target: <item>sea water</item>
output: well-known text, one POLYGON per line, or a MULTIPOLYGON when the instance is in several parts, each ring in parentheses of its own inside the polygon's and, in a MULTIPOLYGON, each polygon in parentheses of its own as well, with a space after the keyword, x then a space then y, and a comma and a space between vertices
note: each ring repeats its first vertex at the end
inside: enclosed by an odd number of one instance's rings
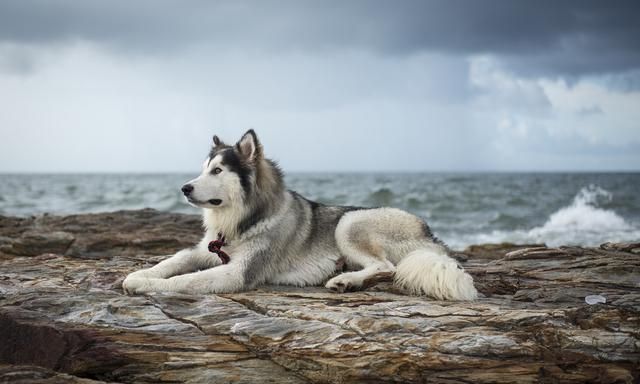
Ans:
MULTIPOLYGON (((472 244, 504 242, 527 243, 545 243, 549 245, 596 245, 608 241, 640 241, 640 173, 370 173, 292 173, 287 176, 288 187, 313 200, 328 204, 349 205, 372 207, 387 206, 402 208, 423 217, 429 224, 435 234, 456 250, 472 244)), ((181 196, 180 185, 196 176, 187 174, 35 175, 0 175, 0 214, 16 216, 100 212, 151 207, 163 211, 198 214, 199 210, 188 205, 181 196)))

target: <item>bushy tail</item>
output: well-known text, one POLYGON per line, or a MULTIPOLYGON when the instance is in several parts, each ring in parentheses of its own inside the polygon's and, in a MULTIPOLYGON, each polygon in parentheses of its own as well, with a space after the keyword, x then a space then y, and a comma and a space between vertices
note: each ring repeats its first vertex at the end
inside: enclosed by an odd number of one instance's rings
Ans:
POLYGON ((424 248, 411 252, 398 263, 395 274, 395 284, 407 290, 412 294, 423 294, 441 300, 475 300, 477 296, 477 291, 473 283, 473 278, 460 267, 457 262, 441 250, 424 248))

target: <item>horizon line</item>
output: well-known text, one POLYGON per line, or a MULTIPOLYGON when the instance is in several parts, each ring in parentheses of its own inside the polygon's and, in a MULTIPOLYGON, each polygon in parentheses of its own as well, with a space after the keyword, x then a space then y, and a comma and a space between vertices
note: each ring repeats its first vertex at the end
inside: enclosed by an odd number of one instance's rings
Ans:
MULTIPOLYGON (((544 173, 548 174, 555 173, 640 173, 640 169, 583 170, 559 169, 561 170, 536 170, 516 169, 512 170, 496 169, 488 169, 484 170, 374 170, 285 170, 284 174, 374 174, 427 174, 450 173, 482 174, 493 173, 525 173, 544 173)), ((171 175, 198 174, 198 172, 188 171, 177 171, 172 171, 0 171, 0 175, 102 175, 171 175)))

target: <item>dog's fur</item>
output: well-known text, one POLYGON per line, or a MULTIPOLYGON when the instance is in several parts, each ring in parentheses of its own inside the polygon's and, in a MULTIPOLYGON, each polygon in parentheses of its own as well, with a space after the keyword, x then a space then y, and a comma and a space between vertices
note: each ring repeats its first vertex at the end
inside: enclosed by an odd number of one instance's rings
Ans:
POLYGON ((447 247, 433 236, 427 224, 416 216, 397 209, 330 206, 313 202, 285 188, 282 172, 275 163, 264 157, 263 149, 254 131, 249 129, 235 146, 227 145, 214 135, 214 145, 203 167, 201 175, 184 186, 183 190, 190 204, 203 208, 205 236, 197 246, 181 251, 151 268, 131 273, 122 284, 125 292, 132 294, 169 291, 197 294, 234 292, 251 289, 262 284, 279 284, 301 286, 325 284, 327 288, 337 292, 359 289, 367 279, 381 272, 395 272, 395 284, 415 294, 425 294, 437 299, 472 300, 478 296, 472 278, 449 256, 447 247), (228 244, 222 248, 230 257, 229 264, 222 264, 219 258, 208 251, 208 244, 218 238, 218 233, 224 234, 228 244), (352 271, 342 273, 343 265, 352 271))

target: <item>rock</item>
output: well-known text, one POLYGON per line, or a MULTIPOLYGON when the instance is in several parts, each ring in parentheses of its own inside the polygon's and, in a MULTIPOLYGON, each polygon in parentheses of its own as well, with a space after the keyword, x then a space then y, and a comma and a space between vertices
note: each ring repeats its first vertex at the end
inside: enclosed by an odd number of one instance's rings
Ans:
POLYGON ((13 241, 7 241, 0 247, 0 251, 13 255, 34 256, 46 253, 65 253, 69 248, 75 239, 70 233, 58 231, 50 232, 40 232, 36 230, 25 232, 18 238, 13 241))
POLYGON ((33 256, 45 253, 56 253, 77 258, 110 258, 116 256, 133 256, 137 254, 152 255, 164 255, 172 253, 177 249, 188 247, 196 243, 201 238, 202 224, 199 216, 163 213, 151 209, 144 210, 95 214, 74 215, 61 217, 48 215, 28 218, 13 218, 0 216, 0 257, 25 256, 33 256))
POLYGON ((468 248, 460 257, 484 297, 475 302, 444 302, 404 295, 382 275, 362 292, 335 294, 323 288, 266 287, 238 294, 210 295, 157 294, 146 296, 124 296, 120 284, 127 273, 162 260, 165 256, 200 240, 199 217, 144 210, 61 217, 49 216, 23 219, 0 217, 0 382, 42 383, 157 382, 325 383, 384 382, 500 383, 505 382, 590 382, 631 383, 640 380, 640 256, 636 252, 640 244, 608 244, 595 248, 499 245, 468 248), (590 295, 606 296, 606 303, 587 305, 584 298, 590 295))
POLYGON ((497 244, 487 244, 471 245, 461 253, 464 255, 472 255, 476 259, 502 259, 507 253, 523 249, 530 248, 544 247, 544 244, 539 244, 521 245, 509 243, 501 243, 497 244))
POLYGON ((59 384, 63 383, 68 384, 94 384, 105 383, 102 381, 96 381, 53 371, 48 369, 36 366, 30 366, 8 365, 0 364, 0 383, 25 384, 59 384))
POLYGON ((637 254, 640 254, 640 243, 612 243, 608 242, 601 245, 601 248, 605 250, 618 251, 629 252, 637 254))

